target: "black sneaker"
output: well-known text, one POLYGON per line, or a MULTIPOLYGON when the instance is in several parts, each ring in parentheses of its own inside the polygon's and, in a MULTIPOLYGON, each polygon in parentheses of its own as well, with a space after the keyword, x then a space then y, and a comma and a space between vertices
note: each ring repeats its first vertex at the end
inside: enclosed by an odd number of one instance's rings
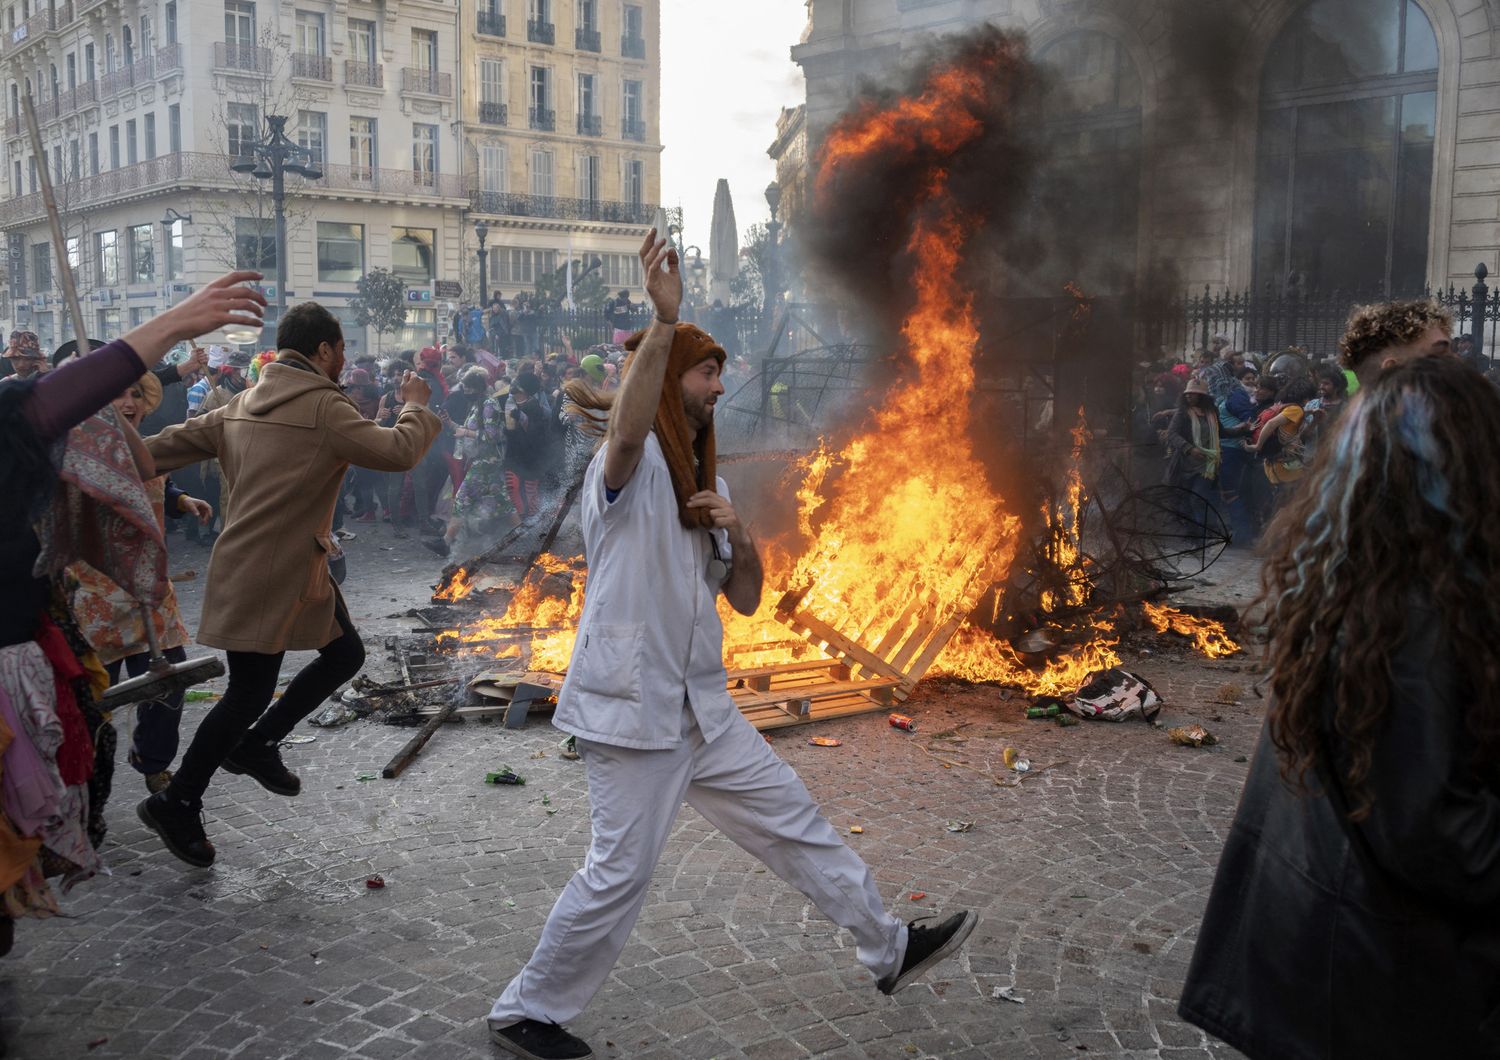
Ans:
POLYGON ((525 1019, 502 1028, 490 1027, 490 1035, 493 1042, 511 1054, 530 1060, 590 1060, 594 1055, 588 1044, 556 1024, 525 1019))
POLYGON ((215 859, 215 850, 205 833, 200 807, 184 803, 164 791, 153 795, 137 804, 137 814, 141 821, 156 832, 171 853, 182 861, 197 867, 210 867, 215 859))
POLYGON ((268 743, 249 734, 241 742, 222 762, 222 768, 227 772, 238 775, 249 775, 268 791, 283 796, 294 797, 300 794, 300 778, 287 769, 281 759, 277 743, 268 743))
POLYGON ((445 539, 441 537, 423 537, 420 542, 432 552, 442 557, 448 557, 450 553, 450 549, 445 539))
POLYGON ((933 919, 929 917, 916 918, 909 923, 907 946, 901 968, 878 981, 877 986, 885 995, 892 995, 928 969, 956 952, 978 923, 977 913, 965 911, 953 915, 934 927, 919 926, 919 921, 933 919))

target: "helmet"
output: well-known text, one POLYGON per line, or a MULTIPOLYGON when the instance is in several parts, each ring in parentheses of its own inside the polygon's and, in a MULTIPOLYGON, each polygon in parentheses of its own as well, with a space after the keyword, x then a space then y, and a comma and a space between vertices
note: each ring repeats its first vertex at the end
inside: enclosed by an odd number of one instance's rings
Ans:
POLYGON ((579 366, 590 381, 596 383, 602 382, 605 376, 603 359, 596 354, 588 354, 581 359, 579 366))

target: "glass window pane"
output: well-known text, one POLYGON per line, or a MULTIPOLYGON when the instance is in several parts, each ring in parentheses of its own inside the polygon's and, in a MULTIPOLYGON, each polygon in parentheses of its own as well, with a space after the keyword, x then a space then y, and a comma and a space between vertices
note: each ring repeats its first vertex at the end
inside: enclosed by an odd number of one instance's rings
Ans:
POLYGON ((1388 97, 1303 107, 1298 110, 1292 216, 1292 270, 1303 273, 1308 291, 1376 292, 1384 287, 1387 239, 1393 190, 1392 171, 1396 99, 1388 97))
POLYGON ((1417 71, 1436 70, 1438 66, 1438 46, 1431 24, 1419 6, 1411 0, 1406 1, 1406 21, 1404 69, 1413 72, 1417 71))
POLYGON ((1402 101, 1399 179, 1393 234, 1391 287, 1393 296, 1416 295, 1425 288, 1428 258, 1428 241, 1435 132, 1436 93, 1418 93, 1405 96, 1402 101))
POLYGON ((1401 0, 1314 0, 1289 21, 1270 50, 1263 86, 1266 92, 1276 93, 1397 73, 1399 56, 1401 0))

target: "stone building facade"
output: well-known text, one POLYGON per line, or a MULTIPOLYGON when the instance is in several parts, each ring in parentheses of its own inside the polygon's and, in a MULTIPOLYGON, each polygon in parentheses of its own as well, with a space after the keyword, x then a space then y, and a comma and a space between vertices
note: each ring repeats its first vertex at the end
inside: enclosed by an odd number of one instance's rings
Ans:
POLYGON ((813 149, 865 78, 886 78, 929 40, 986 22, 1026 32, 1034 55, 1058 77, 1069 112, 1047 134, 1057 156, 1094 179, 1082 187, 1112 205, 1098 225, 1098 249, 1142 275, 1157 261, 1171 261, 1188 288, 1238 291, 1296 284, 1306 289, 1405 293, 1428 285, 1471 284, 1476 262, 1495 267, 1500 247, 1500 0, 920 0, 810 0, 808 32, 792 53, 807 78, 806 123, 813 149), (1232 106, 1207 98, 1186 66, 1222 63, 1222 82, 1236 89, 1232 106))
POLYGON ((507 296, 533 283, 539 272, 559 268, 571 257, 587 265, 599 259, 599 273, 609 289, 643 292, 638 253, 644 227, 654 222, 660 195, 660 1, 650 0, 461 0, 461 113, 466 189, 470 201, 469 250, 478 250, 472 222, 483 219, 487 227, 488 287, 507 296))

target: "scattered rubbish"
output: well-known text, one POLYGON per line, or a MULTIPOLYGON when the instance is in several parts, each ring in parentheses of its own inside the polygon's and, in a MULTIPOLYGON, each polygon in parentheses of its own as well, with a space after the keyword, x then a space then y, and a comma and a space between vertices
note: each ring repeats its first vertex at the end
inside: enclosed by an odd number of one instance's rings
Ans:
POLYGON ((1002 753, 1002 757, 1005 767, 1023 773, 1030 771, 1031 767, 1029 759, 1025 757, 1015 747, 1005 747, 1002 753))
POLYGON ((1234 757, 1234 762, 1239 763, 1244 763, 1248 762, 1248 757, 1244 755, 1234 757))
POLYGON ((186 702, 203 702, 212 700, 218 698, 218 693, 206 690, 193 689, 186 692, 184 698, 186 702))
POLYGON ((309 997, 305 997, 302 1002, 303 1005, 311 1005, 315 1004, 316 999, 309 997))
POLYGON ((1138 716, 1150 721, 1160 711, 1161 701, 1154 689, 1143 679, 1117 667, 1091 673, 1087 681, 1074 698, 1067 703, 1068 708, 1081 717, 1118 721, 1138 716))
POLYGON ((362 772, 357 775, 355 779, 359 782, 373 781, 379 779, 379 774, 374 772, 362 772))
POLYGON ((1061 701, 1051 697, 1044 697, 1045 701, 1040 700, 1034 705, 1028 708, 1025 713, 1028 719, 1043 719, 1057 717, 1063 713, 1064 705, 1061 701))
POLYGON ((1238 704, 1241 700, 1244 691, 1241 685, 1230 683, 1226 683, 1218 688, 1214 694, 1214 702, 1225 704, 1238 704))
POLYGON ((1025 1004, 1025 999, 1017 994, 1014 987, 997 987, 993 988, 992 995, 993 999, 1003 1000, 1018 1004, 1025 1004))
POLYGON ((192 569, 188 569, 178 573, 171 574, 168 579, 173 582, 183 582, 195 580, 198 576, 198 572, 192 569))
POLYGON ((1168 734, 1173 743, 1184 746, 1199 747, 1217 744, 1217 738, 1203 726, 1194 724, 1190 726, 1172 728, 1168 730, 1168 734))
POLYGON ((946 830, 951 833, 965 833, 972 830, 974 822, 970 821, 949 820, 946 825, 946 830))
POLYGON ((288 746, 309 744, 315 742, 317 738, 314 734, 291 734, 280 740, 280 746, 288 746))
POLYGON ((542 806, 551 806, 550 795, 544 793, 541 799, 542 806))
POLYGON ((498 771, 490 772, 486 774, 484 782, 488 784, 503 785, 524 785, 526 780, 507 767, 503 767, 498 771))
POLYGON ((912 718, 903 714, 895 713, 891 713, 888 718, 889 723, 892 727, 909 732, 916 732, 916 727, 912 718))
POLYGON ((1063 713, 1057 717, 1057 724, 1061 727, 1071 727, 1081 724, 1080 720, 1077 716, 1070 713, 1063 713))
POLYGON ((909 900, 914 901, 921 901, 927 897, 927 892, 921 891, 915 891, 910 893, 909 900))
POLYGON ((863 826, 855 825, 849 828, 849 832, 852 834, 864 834, 863 826))
POLYGON ((842 741, 836 738, 823 736, 815 736, 808 739, 808 744, 812 746, 825 747, 834 747, 841 746, 842 741))
POLYGON ((110 1038, 106 1037, 103 1037, 87 1042, 87 1049, 92 1050, 108 1042, 110 1038))
POLYGON ((509 908, 515 908, 516 904, 515 900, 511 898, 505 898, 504 901, 504 905, 509 908))
POLYGON ((561 749, 560 756, 562 759, 571 761, 578 760, 580 757, 576 749, 576 737, 572 736, 568 736, 560 745, 561 749))
POLYGON ((543 759, 548 757, 546 750, 539 750, 528 756, 532 759, 543 759))
MULTIPOLYGON (((319 715, 309 720, 309 724, 319 727, 328 728, 338 727, 349 723, 357 719, 359 715, 348 707, 344 702, 334 701, 319 715)), ((351 693, 345 693, 346 697, 351 693)))
POLYGON ((372 875, 365 882, 368 889, 382 889, 387 885, 381 875, 372 875))

